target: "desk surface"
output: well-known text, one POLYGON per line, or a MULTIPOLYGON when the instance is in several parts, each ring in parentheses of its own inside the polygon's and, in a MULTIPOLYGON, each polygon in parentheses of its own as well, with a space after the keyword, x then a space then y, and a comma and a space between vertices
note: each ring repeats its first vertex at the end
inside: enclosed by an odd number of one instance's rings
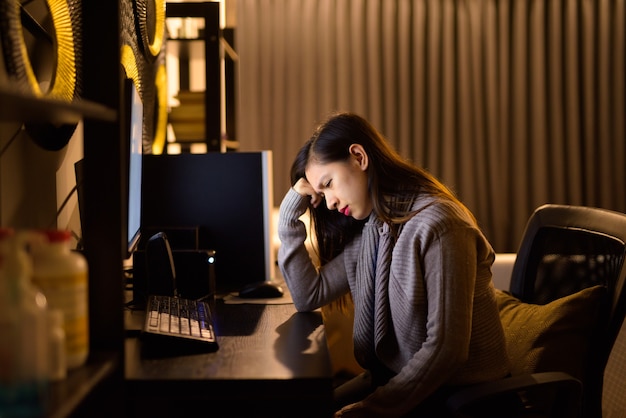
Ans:
MULTIPOLYGON (((297 313, 292 304, 278 305, 243 304, 230 305, 218 300, 215 307, 215 325, 219 348, 217 352, 172 357, 150 358, 141 355, 141 341, 134 335, 125 340, 125 374, 133 415, 167 416, 173 413, 180 415, 182 406, 192 411, 194 406, 211 404, 211 401, 219 401, 220 409, 226 409, 224 416, 278 417, 282 416, 317 417, 331 416, 332 385, 331 366, 320 312, 297 313)), ((143 311, 132 314, 143 316, 143 311)))

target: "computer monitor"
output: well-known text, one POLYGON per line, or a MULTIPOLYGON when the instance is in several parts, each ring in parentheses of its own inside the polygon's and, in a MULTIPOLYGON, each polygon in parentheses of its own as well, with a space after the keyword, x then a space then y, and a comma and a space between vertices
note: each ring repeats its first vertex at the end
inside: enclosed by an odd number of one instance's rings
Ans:
MULTIPOLYGON (((273 201, 272 176, 272 151, 244 152, 166 155, 144 155, 142 229, 149 231, 189 228, 199 228, 198 246, 202 249, 215 250, 215 279, 217 292, 236 291, 246 284, 273 279, 275 258, 272 250, 271 229, 273 201)), ((173 250, 184 249, 173 245, 173 250)))
POLYGON ((128 136, 128 144, 123 145, 128 151, 126 155, 127 172, 125 188, 126 188, 126 205, 125 234, 127 246, 127 252, 126 256, 130 257, 137 246, 141 232, 142 179, 143 139, 143 104, 138 89, 132 80, 126 78, 125 83, 126 114, 124 131, 128 136))
MULTIPOLYGON (((131 79, 124 79, 124 105, 122 109, 121 126, 122 131, 121 146, 122 152, 120 175, 123 180, 121 190, 121 202, 124 212, 121 223, 125 245, 125 257, 130 258, 137 247, 141 234, 142 175, 143 143, 143 104, 138 90, 131 79)), ((76 186, 77 191, 80 220, 83 231, 88 227, 84 214, 86 205, 83 187, 84 173, 84 159, 80 159, 75 164, 76 186)), ((82 243, 79 241, 79 248, 82 249, 82 243)))

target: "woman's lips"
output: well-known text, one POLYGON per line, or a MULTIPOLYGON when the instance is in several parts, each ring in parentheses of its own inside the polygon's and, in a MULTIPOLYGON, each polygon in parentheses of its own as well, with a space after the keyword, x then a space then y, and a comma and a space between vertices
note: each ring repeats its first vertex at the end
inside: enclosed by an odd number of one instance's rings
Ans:
POLYGON ((348 206, 347 206, 340 210, 340 211, 343 215, 348 216, 350 215, 350 210, 348 206))

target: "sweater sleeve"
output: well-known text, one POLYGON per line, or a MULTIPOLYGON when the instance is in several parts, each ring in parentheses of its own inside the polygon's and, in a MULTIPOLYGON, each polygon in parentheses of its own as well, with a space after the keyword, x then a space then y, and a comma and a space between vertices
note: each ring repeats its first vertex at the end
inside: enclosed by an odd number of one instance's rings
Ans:
POLYGON ((349 291, 343 257, 342 253, 318 270, 313 262, 305 245, 307 234, 305 224, 299 219, 306 211, 308 207, 308 197, 299 195, 292 187, 286 194, 280 206, 278 225, 278 235, 281 242, 278 252, 278 265, 292 296, 297 311, 311 311, 327 304, 349 291))

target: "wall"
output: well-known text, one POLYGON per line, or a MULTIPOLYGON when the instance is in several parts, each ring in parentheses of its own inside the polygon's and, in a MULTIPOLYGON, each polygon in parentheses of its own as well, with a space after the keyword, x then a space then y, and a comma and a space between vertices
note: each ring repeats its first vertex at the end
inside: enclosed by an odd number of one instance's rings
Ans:
MULTIPOLYGON (((67 145, 58 151, 48 151, 37 145, 23 127, 22 121, 4 120, 0 122, 0 225, 4 227, 23 228, 68 228, 80 236, 80 226, 76 193, 71 193, 75 185, 74 163, 83 156, 82 125, 78 125, 67 145), (57 218, 57 212, 69 195, 71 197, 57 218)), ((12 38, 3 30, 0 36, 9 37, 0 46, 0 88, 7 89, 21 86, 8 74, 20 73, 21 59, 28 60, 28 66, 32 68, 39 90, 45 95, 50 94, 56 64, 53 49, 57 45, 32 36, 25 30, 18 31, 14 28, 10 30, 12 38), (28 53, 27 57, 15 58, 14 64, 17 69, 8 70, 10 62, 5 62, 5 56, 17 56, 6 45, 14 45, 16 39, 23 43, 28 53)), ((46 30, 50 30, 51 20, 45 1, 34 1, 23 5, 29 14, 46 30)), ((2 3, 3 23, 10 22, 14 12, 13 2, 2 3)))
POLYGON ((18 228, 69 228, 80 235, 80 230, 77 197, 73 192, 63 211, 56 217, 57 210, 75 186, 74 162, 82 158, 82 131, 79 127, 67 147, 60 151, 47 151, 36 145, 28 135, 22 130, 20 122, 10 123, 0 123, 0 207, 0 225, 18 228), (19 132, 13 140, 15 132, 19 132))

